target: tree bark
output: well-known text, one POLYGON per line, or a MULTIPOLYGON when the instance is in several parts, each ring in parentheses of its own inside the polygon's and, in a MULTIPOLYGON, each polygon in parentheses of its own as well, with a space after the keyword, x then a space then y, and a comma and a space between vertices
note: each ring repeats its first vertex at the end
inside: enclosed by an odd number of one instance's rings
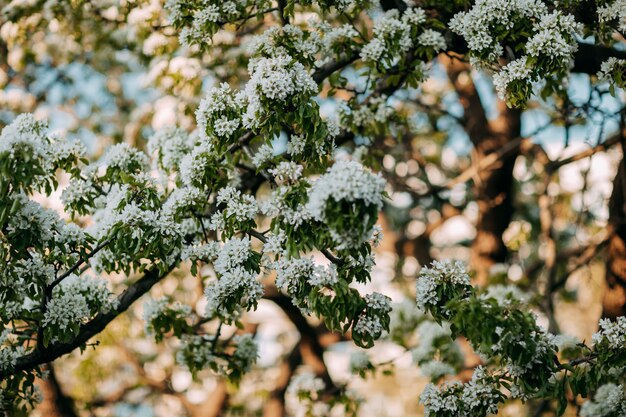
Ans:
POLYGON ((618 316, 626 315, 626 160, 622 158, 617 171, 614 181, 612 194, 609 201, 609 227, 613 228, 614 232, 609 241, 607 254, 605 278, 606 282, 606 286, 602 302, 602 317, 614 319, 618 316))
MULTIPOLYGON (((479 170, 474 179, 473 190, 478 207, 478 216, 476 224, 476 235, 471 247, 471 265, 476 274, 475 283, 479 285, 487 284, 490 269, 494 264, 505 262, 508 252, 502 238, 503 233, 509 225, 514 211, 513 198, 513 167, 520 152, 519 145, 486 169, 479 170)), ((464 110, 464 121, 463 126, 474 147, 472 154, 472 163, 477 164, 499 149, 520 136, 521 126, 521 111, 507 108, 503 101, 498 101, 499 116, 493 120, 488 120, 479 95, 471 78, 468 65, 453 59, 446 59, 445 62, 450 80, 459 96, 459 100, 464 110)))
POLYGON ((55 371, 53 366, 51 363, 47 365, 48 375, 46 379, 40 381, 39 385, 42 391, 43 397, 43 401, 37 408, 40 413, 46 417, 78 417, 78 414, 76 413, 73 399, 65 394, 62 389, 61 385, 56 377, 55 371))

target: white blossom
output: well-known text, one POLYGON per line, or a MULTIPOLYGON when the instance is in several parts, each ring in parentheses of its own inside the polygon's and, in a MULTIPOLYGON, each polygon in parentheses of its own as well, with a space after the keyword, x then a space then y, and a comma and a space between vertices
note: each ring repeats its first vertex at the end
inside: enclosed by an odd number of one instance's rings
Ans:
POLYGON ((431 29, 428 29, 418 36, 418 41, 422 46, 431 47, 437 52, 441 51, 446 49, 447 45, 445 40, 442 34, 438 32, 431 29))
POLYGON ((18 147, 27 147, 35 158, 40 158, 44 159, 48 157, 51 151, 48 141, 44 133, 46 129, 45 123, 36 120, 32 114, 21 114, 10 124, 4 127, 0 135, 0 154, 6 152, 12 155, 18 147))
POLYGON ((517 80, 520 81, 527 82, 531 81, 531 69, 527 64, 527 57, 525 56, 509 63, 493 76, 493 82, 500 99, 506 99, 509 84, 513 81, 517 80))
POLYGON ((603 5, 597 5, 599 6, 597 10, 599 21, 603 23, 608 23, 616 20, 621 31, 626 31, 626 0, 615 0, 611 2, 603 5))
POLYGON ((190 306, 181 303, 177 301, 170 303, 168 297, 162 297, 156 300, 152 299, 144 303, 143 308, 143 319, 145 323, 146 334, 154 334, 154 330, 152 322, 160 316, 167 310, 174 312, 178 316, 188 316, 192 311, 190 306))
POLYGON ((297 290, 297 285, 299 280, 312 276, 315 269, 315 265, 312 258, 282 258, 273 265, 276 270, 276 280, 275 284, 277 288, 286 290, 288 294, 293 293, 297 290))
MULTIPOLYGON (((55 296, 48 302, 42 325, 47 327, 52 326, 64 331, 83 322, 89 316, 90 312, 86 299, 82 294, 69 291, 65 291, 55 297, 55 296)), ((57 341, 54 336, 52 341, 57 341)))
POLYGON ((263 287, 261 283, 257 281, 256 274, 248 271, 242 267, 237 267, 223 272, 217 280, 210 281, 205 288, 205 296, 207 301, 206 308, 206 317, 219 317, 228 322, 235 320, 241 315, 244 309, 248 309, 257 303, 263 294, 263 287))
POLYGON ((382 193, 385 185, 385 181, 380 174, 374 174, 368 169, 364 167, 358 162, 341 160, 337 162, 328 170, 326 174, 319 178, 314 184, 310 194, 310 201, 308 206, 313 215, 319 220, 323 220, 325 206, 327 202, 331 198, 336 201, 346 201, 353 202, 358 200, 363 202, 367 205, 373 205, 379 209, 382 208, 382 193))
POLYGON ((217 138, 222 139, 229 139, 241 127, 242 123, 241 115, 245 109, 246 103, 246 98, 244 92, 234 92, 227 83, 222 83, 217 87, 211 88, 196 110, 196 119, 201 140, 211 141, 217 138))
POLYGON ((269 58, 252 59, 249 65, 250 78, 245 87, 248 105, 244 118, 244 126, 251 128, 258 126, 260 118, 269 111, 276 111, 275 107, 270 109, 271 103, 285 104, 287 100, 296 96, 307 97, 317 93, 318 89, 317 85, 301 63, 296 61, 288 55, 280 55, 269 58))
POLYGON ((464 264, 460 261, 455 261, 445 260, 443 261, 433 261, 432 266, 422 268, 417 279, 416 286, 416 299, 418 306, 422 309, 427 309, 428 306, 435 306, 441 301, 438 297, 437 290, 440 285, 445 284, 456 286, 470 286, 470 279, 465 269, 464 264))
POLYGON ((289 141, 287 145, 287 152, 292 155, 301 155, 304 151, 306 144, 306 139, 304 135, 291 135, 289 141))
POLYGON ((25 194, 20 193, 12 196, 13 201, 12 205, 18 209, 10 216, 6 229, 9 234, 25 233, 26 232, 36 234, 35 238, 44 243, 51 241, 55 235, 55 231, 62 229, 63 224, 56 212, 50 209, 45 208, 38 203, 28 198, 25 194))
POLYGON ((626 68, 626 59, 619 59, 615 57, 609 57, 606 61, 602 62, 600 70, 597 74, 599 81, 613 83, 613 75, 616 70, 621 69, 624 71, 626 68))
POLYGON ((606 341, 610 349, 621 350, 626 349, 626 316, 618 316, 615 321, 611 321, 608 319, 601 319, 599 324, 600 330, 592 335, 592 341, 596 344, 606 341))
POLYGON ((385 313, 389 313, 391 310, 391 299, 383 294, 375 292, 365 296, 365 300, 367 307, 378 312, 385 313))
POLYGON ((192 186, 184 186, 175 189, 168 197, 164 203, 161 210, 164 216, 171 218, 182 213, 180 211, 189 210, 201 200, 202 194, 201 190, 192 186))
POLYGON ((237 238, 233 238, 229 240, 223 245, 215 262, 214 263, 214 267, 217 273, 221 274, 238 267, 244 264, 249 258, 251 254, 250 241, 248 237, 245 237, 241 239, 237 238))
POLYGON ((130 172, 147 169, 149 162, 147 155, 125 143, 121 143, 109 147, 99 163, 102 166, 107 168, 119 170, 121 172, 130 172))
POLYGON ((352 373, 357 373, 362 371, 368 368, 371 364, 368 354, 361 350, 358 350, 351 353, 350 358, 349 364, 349 368, 352 373))
POLYGON ((363 336, 370 337, 374 339, 378 338, 383 330, 382 324, 378 316, 373 316, 361 314, 358 319, 357 323, 353 327, 352 331, 356 334, 363 336))
POLYGON ((471 380, 466 384, 464 386, 462 397, 462 401, 468 411, 475 409, 486 409, 489 414, 497 414, 498 410, 497 405, 500 400, 499 394, 499 390, 495 388, 491 382, 485 380, 486 372, 485 367, 479 366, 475 369, 471 380))
POLYGON ((217 258, 220 251, 220 245, 216 242, 209 242, 204 244, 192 245, 187 245, 183 246, 181 253, 181 259, 186 260, 190 260, 194 261, 199 260, 208 261, 212 261, 217 258))
POLYGON ((214 149, 211 144, 207 142, 203 142, 192 149, 191 153, 186 155, 180 162, 180 177, 183 183, 187 185, 192 185, 196 183, 200 183, 205 173, 213 168, 215 163, 213 156, 214 154, 214 149))
POLYGON ((303 166, 295 163, 291 161, 283 161, 275 168, 269 169, 268 172, 274 176, 276 183, 280 185, 286 183, 291 183, 295 182, 302 176, 303 166))
POLYGON ((259 355, 257 343, 253 339, 252 335, 248 334, 242 335, 234 335, 233 341, 236 346, 234 357, 242 364, 241 369, 244 372, 248 372, 256 361, 259 355))
POLYGON ((523 303, 528 301, 528 295, 522 291, 517 286, 513 285, 490 285, 487 289, 485 293, 481 295, 482 299, 494 298, 500 305, 505 306, 510 305, 515 302, 519 302, 523 303))
MULTIPOLYGON (((12 369, 17 363, 17 359, 25 355, 26 352, 23 346, 2 346, 0 349, 0 371, 6 371, 12 369)), ((1 411, 1 404, 0 409, 1 411)))
POLYGON ((624 392, 624 388, 622 385, 618 385, 611 383, 600 386, 595 394, 593 401, 588 401, 583 404, 580 411, 580 417, 604 417, 621 416, 626 415, 626 400, 624 392))
POLYGON ((150 154, 157 155, 156 159, 164 170, 171 170, 178 167, 181 161, 186 154, 190 152, 191 146, 189 136, 182 129, 174 127, 167 127, 159 130, 148 139, 147 149, 150 154))
POLYGON ((265 238, 267 239, 263 246, 263 251, 266 252, 280 253, 283 251, 283 247, 286 240, 286 236, 284 231, 280 230, 278 234, 270 234, 265 238))
POLYGON ((233 187, 228 186, 223 188, 219 191, 216 199, 218 203, 224 205, 223 211, 218 211, 211 217, 211 221, 209 227, 214 230, 218 230, 224 227, 224 217, 234 219, 238 222, 244 222, 254 219, 258 211, 258 206, 254 197, 247 194, 243 194, 238 190, 233 187))
POLYGON ((252 163, 257 167, 259 167, 271 159, 274 155, 272 146, 263 143, 255 153, 252 159, 252 163))
POLYGON ((450 384, 446 385, 440 391, 434 384, 427 384, 419 398, 420 403, 424 404, 425 410, 424 417, 429 417, 432 413, 436 413, 441 411, 451 413, 457 413, 461 407, 461 399, 456 395, 443 395, 442 393, 446 389, 458 389, 461 385, 458 381, 450 384))
POLYGON ((322 379, 315 377, 315 375, 307 372, 298 374, 292 378, 290 383, 287 389, 287 393, 296 396, 300 396, 303 394, 314 400, 318 397, 319 393, 325 389, 325 385, 322 379))
POLYGON ((380 60, 382 56, 385 51, 385 46, 383 41, 377 38, 373 38, 373 39, 361 48, 360 56, 362 60, 367 61, 375 62, 380 60))
POLYGON ((421 374, 426 377, 430 378, 434 380, 438 379, 446 375, 452 375, 457 374, 455 370, 450 364, 437 360, 432 360, 419 365, 419 369, 421 374))
POLYGON ((316 264, 311 274, 307 278, 307 282, 311 285, 315 287, 331 287, 337 283, 339 278, 338 278, 336 265, 331 264, 327 266, 317 265, 316 264))

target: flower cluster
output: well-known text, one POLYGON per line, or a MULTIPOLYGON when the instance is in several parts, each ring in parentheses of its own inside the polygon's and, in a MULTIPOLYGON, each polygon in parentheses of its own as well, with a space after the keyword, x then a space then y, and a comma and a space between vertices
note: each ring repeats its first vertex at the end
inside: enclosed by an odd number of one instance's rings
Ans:
POLYGON ((276 112, 276 106, 282 109, 291 105, 297 106, 308 100, 308 98, 318 92, 318 86, 302 64, 288 55, 279 55, 268 58, 264 57, 251 60, 248 68, 250 79, 245 87, 245 92, 248 102, 246 112, 243 117, 243 125, 249 128, 258 128, 264 124, 264 120, 276 112))
POLYGON ((168 127, 159 130, 149 138, 147 149, 150 155, 156 155, 155 162, 158 168, 163 170, 167 174, 178 170, 182 159, 185 155, 191 151, 191 142, 190 137, 186 132, 179 128, 175 127, 168 127))
MULTIPOLYGON (((416 284, 416 300, 419 308, 432 314, 436 317, 439 317, 438 310, 448 302, 455 299, 466 297, 471 292, 470 279, 462 262, 446 260, 444 261, 434 261, 431 267, 424 267, 420 272, 416 284)), ((445 315, 445 307, 443 311, 445 315)))
POLYGON ((366 134, 379 132, 383 129, 388 129, 392 122, 397 121, 398 117, 396 109, 390 105, 387 96, 383 95, 373 98, 364 103, 351 103, 351 106, 343 105, 339 107, 339 118, 342 125, 350 127, 352 131, 366 134))
POLYGON ((55 236, 58 231, 62 229, 62 222, 57 213, 50 209, 46 209, 36 202, 30 199, 24 194, 17 194, 11 197, 10 203, 14 210, 6 225, 6 231, 10 237, 22 239, 28 246, 36 246, 50 242, 55 236))
POLYGON ((252 55, 270 57, 284 55, 293 56, 297 56, 301 59, 303 63, 310 65, 315 61, 315 55, 319 52, 321 44, 319 34, 315 32, 304 31, 299 27, 287 24, 281 27, 276 26, 269 28, 260 35, 254 37, 248 45, 248 50, 252 55))
POLYGON ((195 145, 190 152, 183 157, 180 163, 180 170, 179 175, 180 179, 183 184, 203 188, 211 184, 215 180, 216 166, 218 161, 216 153, 212 143, 204 141, 195 145))
POLYGON ((254 364, 258 357, 258 346, 251 335, 236 335, 221 345, 218 340, 207 335, 199 335, 185 334, 181 339, 182 343, 176 355, 177 362, 185 366, 194 373, 204 369, 209 369, 219 375, 227 376, 232 381, 237 382, 254 364))
POLYGON ((215 149, 219 152, 223 152, 225 149, 223 145, 231 143, 237 139, 241 134, 242 122, 242 114, 246 106, 246 95, 241 91, 237 92, 233 91, 227 83, 223 83, 218 87, 214 87, 210 89, 205 98, 201 101, 196 113, 196 118, 201 140, 212 144, 215 149))
POLYGON ((179 37, 182 44, 187 45, 197 45, 204 47, 211 43, 212 37, 224 24, 247 20, 247 16, 254 15, 255 11, 261 11, 271 7, 271 2, 266 0, 256 0, 200 1, 168 0, 164 6, 169 13, 169 18, 173 25, 182 29, 179 37))
POLYGON ((626 88, 626 60, 613 57, 610 57, 601 64, 601 68, 597 75, 600 82, 609 82, 611 94, 615 95, 615 87, 626 88))
POLYGON ((126 143, 121 143, 109 147, 103 157, 99 162, 99 166, 106 170, 108 175, 120 176, 122 173, 141 172, 146 171, 149 165, 149 159, 146 154, 126 143))
POLYGON ((337 53, 348 51, 355 48, 357 44, 355 41, 359 36, 359 34, 353 26, 349 24, 345 24, 337 27, 335 27, 326 22, 315 22, 313 25, 319 32, 321 38, 321 42, 324 50, 337 53))
MULTIPOLYGON (((528 58, 525 56, 508 63, 498 72, 493 75, 493 82, 499 98, 505 101, 508 89, 513 89, 514 84, 517 84, 517 88, 530 89, 528 82, 532 74, 532 70, 528 63, 528 58)), ((527 94, 525 90, 523 94, 527 94)))
POLYGON ((237 369, 242 372, 248 372, 255 363, 259 355, 257 343, 254 341, 253 336, 249 334, 239 335, 234 336, 233 341, 236 346, 233 356, 233 360, 237 363, 237 369))
POLYGON ((552 76, 561 76, 567 72, 577 48, 576 36, 582 32, 582 25, 576 22, 572 16, 559 11, 550 11, 546 4, 539 0, 503 2, 495 0, 478 0, 469 11, 457 13, 449 22, 449 27, 464 38, 468 45, 472 58, 480 65, 492 66, 498 69, 498 60, 506 55, 510 60, 512 53, 516 55, 504 68, 500 69, 494 79, 499 96, 507 98, 509 105, 523 105, 531 95, 533 82, 542 79, 548 79, 552 76), (508 45, 514 45, 514 51, 504 49, 508 45))
POLYGON ((258 267, 258 255, 251 250, 249 238, 238 239, 234 238, 224 244, 214 263, 214 268, 219 278, 208 282, 205 291, 205 296, 207 300, 206 315, 211 318, 217 317, 227 323, 231 323, 237 320, 244 311, 255 307, 263 294, 263 285, 256 279, 258 271, 253 269, 258 267))
POLYGON ((373 314, 369 315, 364 313, 359 316, 357 321, 352 330, 354 339, 356 339, 365 341, 364 345, 369 347, 373 346, 373 340, 378 339, 381 335, 384 329, 381 319, 377 316, 373 314))
POLYGON ((0 334, 0 370, 3 371, 8 370, 14 367, 17 361, 17 359, 25 353, 25 350, 23 346, 14 346, 12 343, 13 335, 9 329, 4 329, 0 334))
POLYGON ((196 261, 213 262, 218 256, 220 252, 221 248, 218 242, 214 242, 202 243, 204 244, 190 245, 184 246, 181 252, 181 259, 186 260, 196 261))
POLYGON ((284 183, 280 186, 272 193, 271 198, 263 202, 261 206, 261 211, 267 216, 273 217, 290 226, 295 230, 313 218, 305 203, 306 195, 305 193, 308 186, 308 181, 304 180, 295 185, 284 183))
POLYGON ((581 417, 616 417, 626 415, 626 397, 623 386, 610 383, 600 386, 595 394, 593 401, 588 401, 583 404, 580 410, 581 417))
MULTIPOLYGON (((57 168, 64 169, 73 175, 79 174, 75 166, 84 156, 84 147, 77 143, 67 142, 60 138, 46 134, 47 127, 44 122, 36 120, 32 114, 21 114, 13 122, 4 128, 0 134, 0 184, 0 189, 4 191, 10 188, 27 193, 36 190, 45 190, 49 194, 56 185, 55 172, 57 168)), ((3 194, 1 198, 7 198, 3 194)))
POLYGON ((424 320, 419 325, 416 332, 419 336, 418 344, 411 351, 414 362, 419 365, 420 369, 425 376, 431 376, 435 381, 442 375, 434 376, 436 370, 452 369, 452 372, 447 372, 447 374, 455 374, 457 370, 463 365, 463 355, 458 344, 452 337, 452 333, 448 323, 439 324, 429 320, 424 320), (435 364, 432 362, 440 362, 441 364, 435 364), (431 375, 426 375, 431 371, 431 375))
POLYGON ((146 333, 154 336, 156 341, 161 341, 167 332, 172 331, 177 336, 181 336, 188 327, 186 322, 186 318, 191 312, 191 307, 178 302, 171 303, 167 297, 163 297, 157 300, 151 300, 145 303, 143 307, 143 318, 145 322, 146 333))
POLYGON ((78 332, 80 324, 99 312, 106 312, 116 307, 118 301, 111 299, 111 294, 106 285, 106 281, 100 279, 73 275, 56 287, 50 300, 47 304, 42 324, 45 328, 44 343, 67 342, 78 332))
POLYGON ((272 159, 274 155, 274 151, 272 146, 264 143, 257 149, 253 156, 251 161, 257 168, 262 166, 272 159))
POLYGON ((292 183, 298 180, 302 175, 303 169, 302 165, 299 165, 291 161, 283 161, 275 168, 267 170, 274 178, 277 184, 281 185, 285 183, 292 183))
POLYGON ((341 160, 337 162, 321 177, 314 183, 309 195, 309 200, 307 208, 314 218, 328 225, 332 236, 340 247, 347 248, 357 247, 370 237, 372 229, 377 219, 378 212, 383 206, 383 193, 386 182, 380 174, 374 174, 358 162, 341 160))
POLYGON ((182 246, 183 232, 181 224, 175 221, 171 211, 163 213, 160 207, 159 194, 153 181, 149 178, 143 177, 140 183, 143 188, 134 190, 127 186, 113 186, 107 197, 103 202, 104 206, 93 213, 93 217, 96 221, 90 231, 95 236, 99 239, 115 240, 121 248, 113 253, 109 247, 104 249, 91 259, 93 267, 98 271, 113 271, 122 269, 122 265, 126 264, 128 268, 140 265, 142 259, 149 259, 167 264, 171 263, 178 255, 182 246), (139 193, 144 198, 138 199, 139 193))
POLYGON ((397 64, 401 57, 405 55, 413 48, 424 50, 426 57, 431 57, 436 53, 446 48, 447 44, 442 34, 432 29, 425 29, 426 17, 424 10, 417 8, 409 8, 401 16, 397 9, 386 11, 385 15, 375 20, 373 31, 373 37, 361 50, 360 56, 364 61, 373 63, 384 68, 389 68, 397 64))
POLYGON ((528 295, 514 285, 501 285, 498 284, 494 285, 490 285, 480 297, 484 299, 493 298, 501 305, 506 306, 517 303, 522 303, 528 301, 528 295))
POLYGON ((599 326, 600 328, 598 332, 593 334, 592 339, 595 345, 606 344, 607 349, 612 350, 620 351, 622 350, 626 351, 626 316, 619 316, 614 322, 607 319, 601 319, 599 326))
POLYGON ((183 186, 173 190, 162 205, 161 213, 164 218, 178 220, 187 217, 191 213, 198 210, 202 206, 203 195, 200 189, 192 186, 183 186))
POLYGON ((300 398, 307 398, 313 400, 317 399, 320 392, 325 389, 325 383, 319 378, 315 377, 315 375, 311 373, 301 373, 293 377, 287 389, 287 392, 300 398))
POLYGON ((621 32, 626 31, 626 1, 622 0, 614 0, 603 5, 599 6, 597 10, 598 18, 601 23, 608 24, 613 22, 617 23, 617 27, 621 32))
POLYGON ((477 416, 484 416, 497 413, 497 405, 504 400, 505 396, 499 390, 500 385, 498 376, 489 374, 483 367, 477 367, 469 383, 463 384, 457 382, 444 385, 439 389, 431 384, 427 385, 420 397, 420 403, 425 404, 425 417, 477 416))
POLYGON ((219 230, 224 232, 226 236, 232 236, 236 231, 254 228, 255 224, 254 220, 258 210, 258 206, 254 197, 250 195, 243 194, 238 190, 233 187, 228 186, 223 188, 218 192, 216 200, 219 207, 223 207, 223 209, 216 211, 211 218, 209 228, 213 230, 219 230))

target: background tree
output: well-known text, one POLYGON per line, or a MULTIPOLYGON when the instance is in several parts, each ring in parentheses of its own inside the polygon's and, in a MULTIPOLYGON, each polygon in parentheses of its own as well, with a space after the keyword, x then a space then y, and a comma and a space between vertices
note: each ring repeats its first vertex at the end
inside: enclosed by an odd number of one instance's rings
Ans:
POLYGON ((225 2, 10 2, 3 6, 0 27, 0 123, 5 124, 0 141, 1 300, 0 403, 7 414, 27 413, 39 397, 34 378, 46 394, 39 412, 48 415, 155 412, 182 415, 331 413, 380 415, 370 387, 355 393, 361 382, 337 370, 341 351, 352 351, 349 370, 370 381, 396 369, 400 395, 410 389, 412 411, 422 390, 403 382, 405 362, 410 356, 421 374, 434 383, 459 379, 467 384, 428 385, 420 398, 430 415, 483 415, 497 410, 519 416, 522 399, 528 413, 616 416, 624 414, 625 303, 623 168, 619 150, 624 132, 624 1, 516 2, 483 1, 279 2, 238 0, 225 2), (586 346, 600 313, 597 276, 607 275, 600 309, 607 320, 586 346), (461 263, 429 263, 446 258, 468 260, 476 290, 461 263), (137 307, 136 301, 149 291, 153 299, 137 307), (587 318, 581 327, 571 311, 587 318))

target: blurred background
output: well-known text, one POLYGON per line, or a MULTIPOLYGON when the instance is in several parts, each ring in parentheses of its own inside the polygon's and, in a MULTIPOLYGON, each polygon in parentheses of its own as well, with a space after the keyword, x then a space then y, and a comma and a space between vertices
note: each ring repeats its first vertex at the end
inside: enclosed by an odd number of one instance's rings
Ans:
MULTIPOLYGON (((550 98, 530 103, 526 110, 511 110, 496 98, 489 75, 471 70, 459 60, 442 54, 430 67, 430 78, 418 88, 400 89, 384 103, 394 114, 386 119, 389 129, 342 145, 337 152, 357 154, 386 176, 389 196, 379 220, 385 236, 377 251, 372 283, 366 289, 388 294, 397 305, 390 335, 367 352, 369 362, 381 366, 361 379, 353 370, 362 353, 347 337, 329 333, 318 320, 303 317, 284 297, 272 292, 243 320, 260 345, 258 364, 237 388, 207 371, 195 376, 175 363, 176 340, 157 343, 145 333, 141 300, 98 336, 97 349, 75 352, 50 365, 50 379, 40 382, 45 399, 33 416, 77 416, 273 416, 297 413, 297 406, 285 391, 292 375, 310 372, 335 385, 347 384, 362 401, 360 416, 422 416, 417 397, 433 375, 420 364, 419 348, 430 343, 425 319, 414 307, 414 282, 420 268, 435 259, 459 259, 469 263, 476 284, 514 291, 534 310, 541 325, 553 332, 589 341, 600 317, 624 315, 626 270, 623 264, 626 247, 619 233, 624 206, 623 183, 616 174, 623 167, 620 146, 625 93, 618 90, 614 97, 590 75, 573 73, 568 86, 568 103, 550 98)), ((207 53, 181 46, 159 0, 0 1, 0 128, 21 112, 32 112, 59 134, 81 139, 94 159, 113 143, 126 142, 144 150, 149 137, 160 128, 177 125, 191 132, 195 127, 194 112, 208 88, 224 80, 238 87, 248 78, 242 51, 250 37, 274 23, 272 15, 246 24, 237 32, 220 30, 207 53)), ((204 312, 202 283, 184 267, 157 285, 150 297, 170 296, 204 312)), ((501 416, 550 415, 550 404, 510 402, 501 409, 501 416)), ((454 343, 463 356, 456 378, 467 379, 480 360, 462 339, 454 343)), ((318 98, 324 112, 335 112, 339 101, 351 98, 348 90, 329 97, 325 86, 318 98)), ((359 86, 358 68, 348 67, 342 74, 359 86)), ((42 201, 49 207, 62 209, 58 193, 42 201)), ((113 286, 124 283, 125 276, 110 276, 113 286)), ((285 146, 284 138, 275 138, 275 150, 285 146)), ((295 15, 302 23, 311 16, 295 15)))

